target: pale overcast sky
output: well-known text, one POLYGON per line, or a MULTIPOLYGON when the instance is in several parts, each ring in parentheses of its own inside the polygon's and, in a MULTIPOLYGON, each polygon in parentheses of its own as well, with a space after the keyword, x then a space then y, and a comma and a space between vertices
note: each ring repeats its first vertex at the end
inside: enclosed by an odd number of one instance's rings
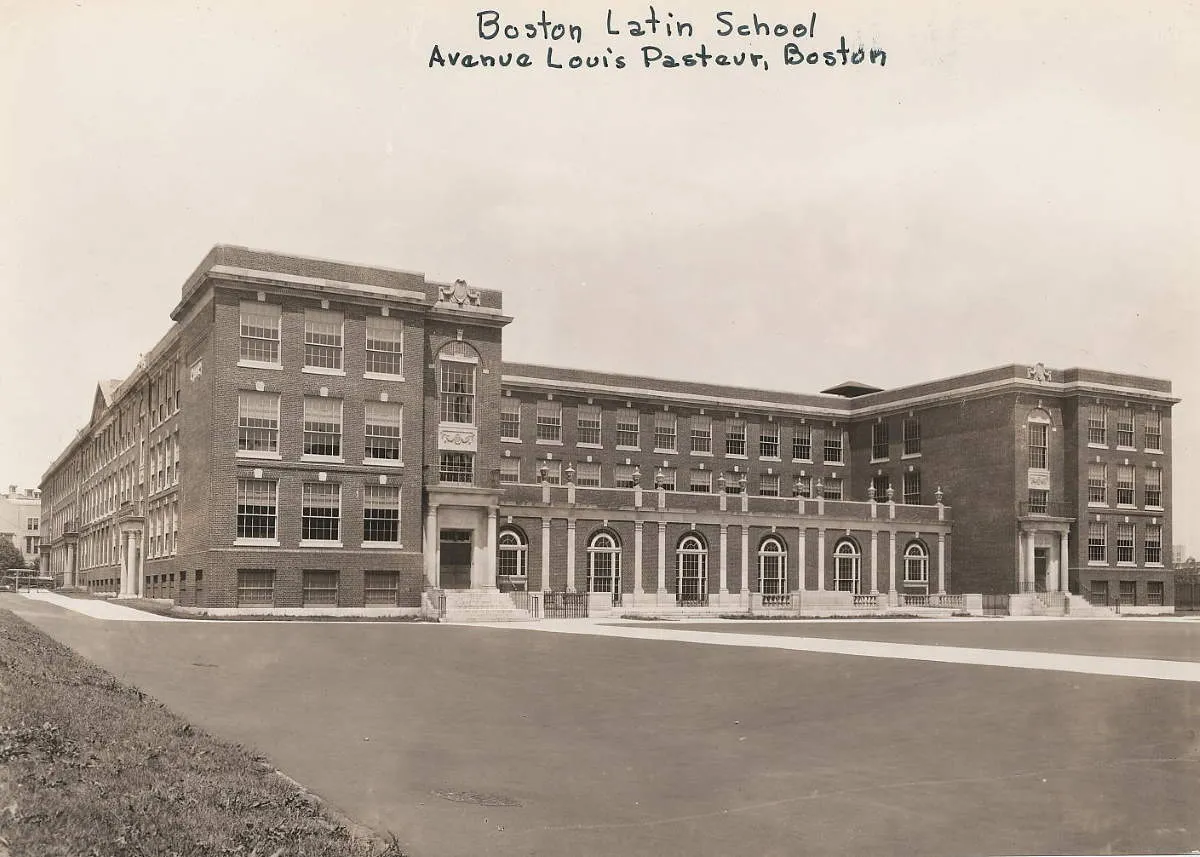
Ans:
MULTIPOLYGON (((696 26, 694 39, 606 36, 604 2, 545 3, 550 19, 583 27, 582 44, 555 43, 563 53, 623 53, 630 67, 575 71, 546 68, 544 41, 484 42, 476 37, 475 12, 492 7, 513 24, 535 19, 543 5, 509 0, 406 2, 273 0, 0 0, 0 282, 7 333, 0 379, 0 483, 32 486, 87 417, 97 379, 124 376, 166 330, 181 284, 213 243, 229 243, 411 269, 501 290, 515 322, 506 331, 507 359, 811 392, 850 377, 887 388, 1011 362, 1110 369, 1170 378, 1184 403, 1175 409, 1175 539, 1200 554, 1198 308, 1193 285, 1200 261, 1200 13, 1191 2, 828 2, 816 6, 760 0, 655 4, 696 26), (834 50, 840 35, 887 50, 887 67, 783 66, 783 38, 716 38, 715 11, 795 25, 819 16, 806 50, 834 50), (641 44, 684 54, 704 41, 711 51, 757 50, 771 68, 641 69, 641 44), (433 44, 445 51, 529 51, 535 68, 429 69, 433 44)), ((647 17, 647 5, 612 5, 615 20, 647 17)))

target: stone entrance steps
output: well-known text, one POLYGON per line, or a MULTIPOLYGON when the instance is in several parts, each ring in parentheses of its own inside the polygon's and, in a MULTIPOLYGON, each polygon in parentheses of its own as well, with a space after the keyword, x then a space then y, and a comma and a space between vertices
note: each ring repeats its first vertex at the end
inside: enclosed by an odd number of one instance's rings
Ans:
POLYGON ((528 611, 518 608, 508 595, 494 590, 473 590, 443 590, 445 598, 445 612, 441 618, 448 622, 477 622, 532 621, 528 611))

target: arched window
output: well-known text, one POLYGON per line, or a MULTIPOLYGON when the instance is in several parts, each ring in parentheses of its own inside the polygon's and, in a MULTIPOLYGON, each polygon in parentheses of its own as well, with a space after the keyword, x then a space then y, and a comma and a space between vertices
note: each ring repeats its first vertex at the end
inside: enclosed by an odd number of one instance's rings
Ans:
POLYGON ((522 533, 518 530, 510 528, 501 530, 497 537, 497 584, 503 590, 525 590, 527 583, 527 543, 522 533))
POLYGON ((677 545, 677 602, 681 604, 707 604, 707 566, 708 552, 707 547, 700 535, 692 533, 684 536, 677 545))
POLYGON ((588 592, 613 593, 615 603, 620 598, 620 569, 621 561, 620 545, 614 536, 607 532, 601 531, 592 536, 587 546, 588 560, 588 592))
POLYGON ((759 590, 762 595, 781 595, 787 593, 787 559, 786 548, 779 538, 772 536, 767 536, 760 545, 758 555, 759 581, 759 590))
POLYGON ((917 587, 927 589, 929 577, 929 553, 925 545, 919 541, 911 541, 904 551, 904 583, 906 587, 917 587))
POLYGON ((860 594, 861 553, 857 545, 852 539, 844 538, 837 543, 834 550, 836 590, 860 594))

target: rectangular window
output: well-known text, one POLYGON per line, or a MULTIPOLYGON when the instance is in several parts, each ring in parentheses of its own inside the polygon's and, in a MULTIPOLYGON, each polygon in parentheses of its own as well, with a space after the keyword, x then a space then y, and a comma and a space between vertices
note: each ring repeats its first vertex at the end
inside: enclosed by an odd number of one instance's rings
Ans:
POLYGON ((237 573, 237 606, 260 605, 272 605, 274 589, 274 571, 259 569, 239 569, 237 573))
POLYGON ((303 455, 329 457, 341 457, 342 400, 320 397, 303 397, 303 455))
POLYGON ((639 426, 640 414, 635 410, 627 408, 617 413, 616 422, 617 444, 618 448, 628 448, 637 449, 639 445, 639 426))
POLYGON ((365 571, 364 576, 364 605, 369 606, 393 606, 397 604, 398 590, 398 571, 365 571))
POLYGON ((304 367, 336 370, 341 370, 343 365, 343 334, 344 320, 341 312, 307 309, 304 315, 304 342, 305 346, 304 367))
POLYGON ((673 413, 655 413, 654 442, 654 448, 656 452, 663 452, 674 453, 676 449, 676 417, 673 413))
POLYGON ((510 397, 505 397, 501 399, 500 422, 500 433, 501 439, 510 440, 520 440, 521 410, 521 401, 510 397))
POLYGON ((811 427, 807 425, 794 426, 792 458, 796 460, 807 461, 812 461, 812 446, 811 427))
POLYGON ((1147 581, 1147 604, 1154 606, 1163 606, 1164 602, 1164 585, 1163 581, 1147 581))
POLYGON ((1107 504, 1107 467, 1103 464, 1090 464, 1088 472, 1088 504, 1107 504))
POLYGON ((830 500, 839 501, 843 499, 843 482, 841 478, 837 477, 831 477, 824 480, 823 487, 823 498, 830 500))
POLYGON ((885 421, 872 424, 872 460, 881 460, 889 458, 890 450, 888 425, 885 421))
POLYGON ((500 461, 500 481, 504 484, 512 484, 520 482, 520 458, 502 458, 500 461))
POLYGON ((712 453, 712 418, 704 415, 696 415, 691 418, 691 451, 697 453, 712 453))
POLYGON ((363 496, 364 524, 363 542, 399 543, 400 538, 400 486, 380 485, 365 485, 363 496))
POLYGON ((780 478, 778 474, 762 474, 759 478, 759 496, 776 497, 780 496, 780 478))
POLYGON ((921 477, 919 471, 905 472, 903 478, 903 503, 910 505, 920 505, 922 501, 921 494, 921 477))
POLYGON ((672 491, 676 491, 677 482, 676 469, 669 467, 665 467, 659 469, 656 473, 656 486, 660 486, 663 490, 672 491))
POLYGON ((780 431, 778 423, 771 423, 760 426, 760 447, 759 454, 760 458, 778 459, 780 456, 780 431))
POLYGON ((241 302, 239 328, 240 335, 239 360, 280 365, 280 341, 281 307, 253 302, 241 302))
POLYGON ((1029 489, 1029 514, 1046 514, 1048 511, 1048 501, 1049 491, 1045 489, 1029 489))
POLYGON ((323 570, 319 571, 303 570, 302 575, 302 606, 336 606, 338 602, 338 572, 323 570))
POLYGON ((600 487, 601 483, 601 464, 592 462, 582 462, 577 465, 576 476, 577 485, 583 487, 600 487))
POLYGON ((579 445, 601 446, 601 410, 599 406, 589 405, 582 405, 578 407, 577 418, 577 428, 578 436, 577 441, 579 445))
POLYGON ((739 419, 726 420, 726 455, 746 456, 746 421, 739 419))
POLYGON ((1136 604, 1136 581, 1131 581, 1123 580, 1119 582, 1119 595, 1121 603, 1132 604, 1136 604))
POLYGON ((1150 450, 1161 451, 1162 447, 1161 440, 1161 413, 1157 411, 1152 411, 1146 414, 1145 435, 1145 449, 1150 450))
POLYGON ((1123 448, 1134 448, 1134 417, 1132 409, 1122 409, 1117 412, 1116 424, 1117 446, 1123 448))
POLYGON ((689 475, 689 491, 696 493, 712 493, 712 471, 704 471, 692 470, 689 475))
POLYGON ((904 455, 915 455, 921 453, 921 440, 920 423, 919 418, 913 417, 909 417, 904 420, 903 425, 903 431, 904 455))
POLYGON ((807 498, 813 497, 813 487, 812 476, 805 476, 797 477, 794 487, 797 496, 807 498))
POLYGON ((1092 521, 1088 526, 1088 561, 1103 563, 1107 561, 1107 527, 1105 523, 1092 521))
POLYGON ((1044 423, 1028 423, 1029 455, 1029 467, 1036 469, 1048 469, 1048 425, 1044 423))
POLYGON ((1161 565, 1163 560, 1162 555, 1162 525, 1150 524, 1145 527, 1144 534, 1144 562, 1148 565, 1161 565))
POLYGON ((1118 465, 1116 479, 1116 501, 1118 506, 1133 506, 1135 495, 1135 467, 1125 465, 1118 465))
POLYGON ((844 450, 843 437, 841 430, 834 428, 830 428, 825 431, 823 451, 825 463, 842 463, 844 450))
POLYGON ((1143 477, 1144 505, 1149 508, 1162 508, 1162 471, 1156 468, 1152 468, 1145 471, 1143 477))
POLYGON ((467 453, 441 452, 439 459, 439 480, 444 483, 473 484, 473 454, 467 453))
POLYGON ((538 401, 537 405, 536 426, 536 439, 542 441, 561 442, 562 430, 561 403, 552 401, 538 401))
POLYGON ((301 541, 338 541, 340 536, 340 485, 335 483, 317 482, 311 483, 305 482, 302 487, 301 541))
POLYGON ((890 487, 890 478, 886 475, 877 475, 872 478, 871 486, 874 490, 873 495, 876 502, 887 502, 887 492, 890 487))
POLYGON ((1134 563, 1134 524, 1118 523, 1116 535, 1116 557, 1118 563, 1134 563))
POLYGON ((237 487, 237 509, 236 534, 238 539, 276 539, 277 503, 277 482, 269 480, 239 479, 237 487))
POLYGON ((617 465, 614 469, 614 483, 616 488, 634 488, 636 484, 635 474, 636 468, 632 465, 617 465))
POLYGON ((364 408, 365 460, 372 461, 401 462, 402 445, 402 407, 400 403, 380 402, 366 402, 364 408))
POLYGON ((462 362, 442 358, 440 363, 439 389, 442 403, 441 412, 441 421, 445 423, 474 424, 475 374, 476 367, 474 363, 462 362))
POLYGON ((369 316, 366 322, 365 350, 366 352, 365 373, 393 376, 403 376, 403 325, 401 319, 381 316, 369 316))
POLYGON ((1107 441, 1107 409, 1103 406, 1092 406, 1088 408, 1087 427, 1089 444, 1106 445, 1107 441))

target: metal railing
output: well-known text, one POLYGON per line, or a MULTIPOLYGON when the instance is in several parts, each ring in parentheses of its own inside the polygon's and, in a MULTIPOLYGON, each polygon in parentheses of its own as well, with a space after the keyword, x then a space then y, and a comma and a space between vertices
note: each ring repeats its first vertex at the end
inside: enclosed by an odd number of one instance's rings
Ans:
POLYGON ((556 592, 547 591, 542 594, 542 615, 546 618, 588 618, 589 593, 578 593, 556 592))
POLYGON ((1018 505, 1018 515, 1023 516, 1040 516, 1070 518, 1074 518, 1077 510, 1069 504, 1059 501, 1049 501, 1041 503, 1025 501, 1020 501, 1018 505))
POLYGON ((698 606, 707 607, 709 604, 709 597, 707 593, 679 593, 676 597, 678 606, 698 606))

